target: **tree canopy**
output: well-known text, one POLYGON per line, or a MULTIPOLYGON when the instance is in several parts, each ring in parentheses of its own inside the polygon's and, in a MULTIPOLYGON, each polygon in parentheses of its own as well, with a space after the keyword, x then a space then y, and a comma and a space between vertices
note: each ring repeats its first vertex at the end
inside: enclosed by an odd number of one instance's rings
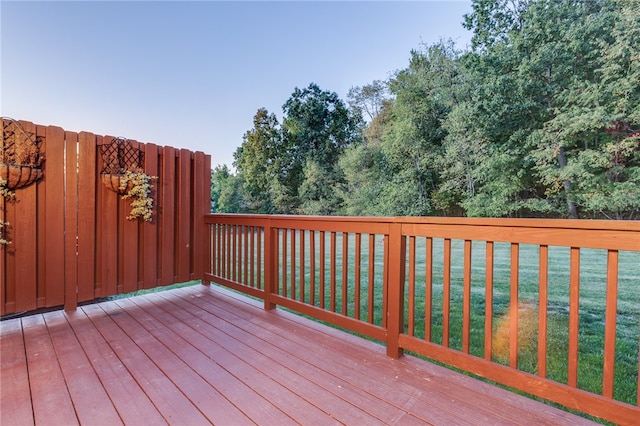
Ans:
POLYGON ((283 107, 283 124, 265 110, 260 108, 235 155, 236 176, 216 168, 215 205, 244 212, 369 215, 439 215, 596 218, 626 219, 637 218, 640 206, 640 8, 630 0, 475 0, 462 25, 474 33, 468 50, 457 50, 453 42, 445 40, 413 50, 407 68, 396 71, 389 79, 350 89, 345 104, 336 93, 323 90, 313 83, 304 89, 296 88, 283 107))

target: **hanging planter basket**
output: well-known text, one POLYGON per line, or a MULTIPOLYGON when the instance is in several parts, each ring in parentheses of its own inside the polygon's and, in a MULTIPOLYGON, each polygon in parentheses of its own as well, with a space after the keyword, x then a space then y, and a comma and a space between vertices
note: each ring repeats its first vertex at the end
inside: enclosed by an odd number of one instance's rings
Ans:
POLYGON ((8 118, 2 117, 3 127, 2 140, 0 146, 0 176, 6 183, 5 188, 12 190, 26 187, 40 178, 43 174, 41 167, 44 160, 40 152, 41 139, 32 133, 25 130, 18 121, 8 118))
POLYGON ((27 186, 34 182, 42 176, 42 171, 40 168, 36 168, 20 165, 0 163, 0 178, 7 182, 6 187, 7 189, 12 190, 22 188, 27 186))
POLYGON ((101 179, 103 184, 109 189, 121 195, 127 194, 133 187, 133 182, 128 182, 124 185, 122 185, 123 178, 126 171, 136 171, 141 170, 144 162, 144 153, 138 148, 133 146, 129 140, 122 138, 114 138, 109 143, 101 145, 100 149, 102 157, 103 165, 101 172, 101 179))
POLYGON ((109 189, 121 195, 128 193, 133 187, 133 183, 129 181, 124 186, 120 185, 123 180, 124 176, 122 173, 116 174, 104 173, 106 174, 101 174, 101 180, 104 185, 109 189))

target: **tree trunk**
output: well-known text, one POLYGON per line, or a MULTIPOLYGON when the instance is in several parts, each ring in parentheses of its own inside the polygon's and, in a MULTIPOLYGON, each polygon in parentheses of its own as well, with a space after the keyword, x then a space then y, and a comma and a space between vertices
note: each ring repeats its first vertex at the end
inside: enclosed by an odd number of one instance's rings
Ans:
MULTIPOLYGON (((571 183, 568 179, 564 179, 563 183, 568 210, 570 218, 574 219, 578 219, 578 215, 577 208, 575 204, 571 199, 570 193, 571 187, 571 183)), ((567 160, 565 151, 563 147, 559 147, 558 161, 561 168, 567 167, 567 160)))

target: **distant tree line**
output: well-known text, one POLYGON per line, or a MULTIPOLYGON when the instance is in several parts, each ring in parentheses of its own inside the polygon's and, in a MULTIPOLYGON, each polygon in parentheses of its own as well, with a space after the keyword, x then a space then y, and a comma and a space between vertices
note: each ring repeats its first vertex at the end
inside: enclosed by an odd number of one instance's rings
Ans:
POLYGON ((346 101, 312 83, 306 89, 296 89, 283 106, 283 123, 265 109, 259 109, 234 156, 235 175, 227 166, 217 166, 213 172, 212 201, 216 212, 234 212, 330 215, 548 217, 634 219, 640 213, 640 8, 634 0, 473 0, 472 12, 464 17, 464 27, 474 32, 469 51, 457 50, 452 41, 442 41, 411 52, 410 65, 387 80, 351 88, 346 101))

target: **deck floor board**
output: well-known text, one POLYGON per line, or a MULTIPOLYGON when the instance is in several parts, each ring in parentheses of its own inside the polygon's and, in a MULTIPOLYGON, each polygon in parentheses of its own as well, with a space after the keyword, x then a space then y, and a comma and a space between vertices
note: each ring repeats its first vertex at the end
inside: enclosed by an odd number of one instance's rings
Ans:
POLYGON ((593 424, 587 420, 408 355, 396 360, 387 357, 383 346, 280 310, 265 311, 259 302, 215 286, 195 286, 79 307, 74 313, 52 312, 3 321, 0 327, 2 346, 0 421, 1 425, 52 424, 230 424, 324 425, 329 424, 421 424, 466 425, 593 424))

